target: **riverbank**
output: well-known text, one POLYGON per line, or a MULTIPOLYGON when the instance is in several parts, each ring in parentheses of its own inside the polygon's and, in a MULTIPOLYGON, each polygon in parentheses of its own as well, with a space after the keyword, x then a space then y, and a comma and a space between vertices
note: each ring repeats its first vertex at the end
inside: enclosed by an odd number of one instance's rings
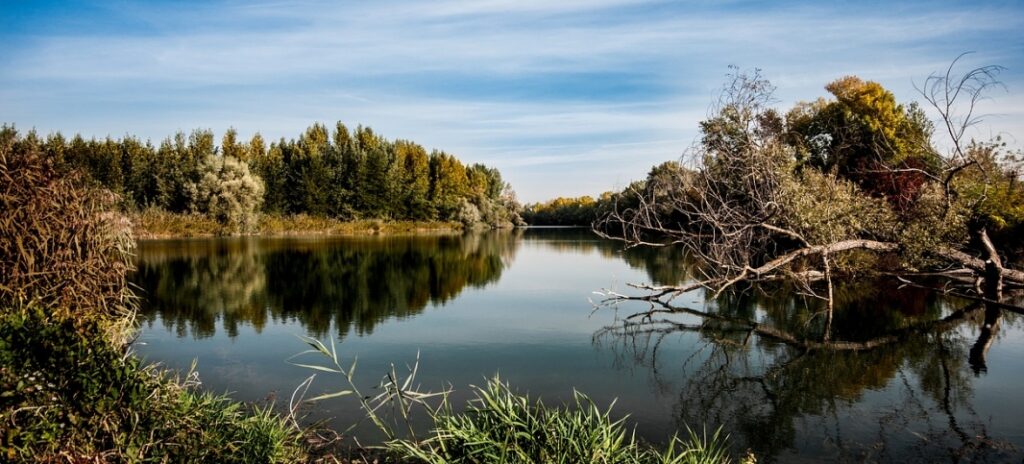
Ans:
POLYGON ((436 221, 399 221, 369 220, 343 221, 338 219, 301 214, 297 215, 279 215, 265 214, 260 216, 254 230, 243 234, 230 230, 208 215, 172 213, 157 209, 148 209, 128 215, 132 224, 133 236, 137 239, 187 238, 237 235, 381 235, 459 233, 465 228, 460 222, 436 221))

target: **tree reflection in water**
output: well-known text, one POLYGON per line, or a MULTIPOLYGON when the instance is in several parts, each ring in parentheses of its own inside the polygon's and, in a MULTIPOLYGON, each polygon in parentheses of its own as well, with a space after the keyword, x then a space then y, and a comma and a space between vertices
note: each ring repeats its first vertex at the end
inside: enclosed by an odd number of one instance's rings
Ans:
MULTIPOLYGON (((837 286, 837 311, 832 331, 837 339, 857 341, 893 340, 871 350, 810 349, 757 335, 751 328, 686 313, 649 313, 634 302, 616 309, 616 322, 594 334, 595 344, 612 349, 624 367, 645 366, 660 390, 675 389, 678 393, 674 413, 680 429, 686 426, 722 427, 731 434, 737 452, 750 448, 762 461, 790 460, 805 452, 842 461, 933 461, 1000 462, 1019 458, 1019 450, 990 434, 987 417, 979 417, 973 406, 972 376, 985 371, 985 356, 1001 325, 1009 323, 996 307, 937 297, 934 293, 882 280, 837 286), (659 356, 659 348, 682 339, 697 342, 688 357, 659 356)), ((823 329, 817 300, 798 296, 783 287, 767 294, 752 290, 724 295, 711 302, 701 290, 687 294, 710 314, 751 320, 786 331, 801 340, 819 340, 823 329)), ((666 274, 655 266, 646 270, 655 284, 675 284, 687 278, 673 275, 669 281, 659 279, 666 274)), ((658 260, 641 260, 647 267, 658 260)), ((646 309, 664 309, 654 303, 646 309)))
MULTIPOLYGON (((1005 374, 1005 363, 988 354, 1008 351, 993 342, 1021 332, 1018 315, 940 296, 884 278, 837 286, 833 333, 836 340, 866 342, 886 337, 887 342, 870 351, 816 350, 757 334, 728 320, 752 320, 807 340, 820 340, 825 327, 820 302, 783 286, 727 294, 710 301, 700 290, 679 296, 673 303, 722 316, 715 320, 691 314, 656 314, 647 319, 625 319, 632 311, 648 309, 643 302, 625 302, 619 311, 623 319, 594 335, 600 349, 610 348, 620 367, 646 375, 658 391, 631 411, 655 420, 658 428, 691 426, 725 427, 738 453, 750 447, 762 461, 792 460, 802 454, 840 461, 1005 461, 1022 452, 1006 443, 1006 414, 992 416, 992 398, 1016 390, 1014 377, 997 391, 980 389, 976 376, 1005 374), (674 419, 658 416, 671 408, 674 419)), ((134 281, 141 289, 145 319, 183 337, 208 338, 219 330, 233 338, 246 326, 258 332, 275 321, 298 322, 307 333, 319 337, 370 334, 383 320, 415 316, 431 305, 445 304, 466 289, 495 283, 515 257, 524 231, 461 236, 345 238, 248 238, 143 242, 139 250, 134 281)), ((622 250, 620 244, 597 239, 586 230, 535 232, 529 239, 572 260, 593 252, 643 271, 654 284, 676 284, 693 280, 691 264, 679 250, 644 248, 622 250)), ((629 389, 611 392, 619 396, 651 394, 642 376, 629 389)), ((551 371, 568 385, 600 389, 601 384, 577 385, 561 371, 551 371)), ((583 295, 601 285, 596 281, 592 287, 567 289, 583 295)), ((514 367, 533 357, 507 356, 514 367)), ((271 350, 270 357, 275 363, 288 356, 271 350)), ((1008 428, 1019 431, 1020 419, 1010 418, 1008 428)), ((567 346, 554 344, 545 356, 567 346)), ((655 441, 662 430, 647 430, 655 441)))
POLYGON ((213 240, 176 240, 144 242, 139 248, 133 280, 146 300, 143 316, 152 323, 156 316, 179 336, 208 337, 214 335, 219 320, 230 337, 237 336, 240 325, 249 325, 257 332, 261 331, 269 319, 298 321, 312 336, 325 337, 333 323, 339 336, 345 336, 351 329, 360 334, 371 333, 376 324, 393 317, 401 318, 418 314, 429 304, 443 304, 456 296, 466 287, 481 287, 496 281, 514 256, 521 230, 476 235, 355 238, 266 238, 248 237, 213 240))

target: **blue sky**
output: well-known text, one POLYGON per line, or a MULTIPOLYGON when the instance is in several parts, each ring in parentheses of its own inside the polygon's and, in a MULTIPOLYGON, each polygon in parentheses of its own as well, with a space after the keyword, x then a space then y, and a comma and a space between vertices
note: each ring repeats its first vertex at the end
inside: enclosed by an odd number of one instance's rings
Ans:
POLYGON ((737 1, 432 1, 316 2, 312 1, 224 2, 28 2, 0 0, 0 120, 43 133, 58 131, 99 137, 132 134, 158 141, 180 129, 209 128, 220 134, 232 125, 246 138, 258 130, 265 138, 294 137, 314 121, 369 125, 387 137, 408 139, 455 154, 466 162, 482 162, 499 168, 524 201, 599 193, 643 177, 651 165, 679 157, 695 141, 697 123, 705 117, 732 64, 745 69, 758 68, 776 85, 779 108, 825 95, 824 84, 850 73, 882 83, 902 101, 919 100, 913 86, 966 50, 965 67, 997 63, 1007 68, 1000 77, 1006 85, 981 106, 988 118, 975 129, 975 137, 1009 136, 1013 147, 1024 142, 1024 2, 848 2, 788 1, 765 3, 737 1))

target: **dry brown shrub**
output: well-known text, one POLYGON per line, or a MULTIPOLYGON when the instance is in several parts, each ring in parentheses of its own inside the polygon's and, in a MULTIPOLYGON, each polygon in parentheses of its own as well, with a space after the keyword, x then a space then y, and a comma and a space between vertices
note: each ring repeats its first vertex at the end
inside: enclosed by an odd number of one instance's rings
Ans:
POLYGON ((117 196, 105 190, 87 186, 77 174, 59 173, 32 142, 7 132, 0 144, 0 311, 30 303, 51 309, 56 316, 69 316, 77 319, 102 318, 122 327, 130 322, 134 313, 134 297, 125 278, 131 267, 134 244, 129 221, 116 210, 117 196))

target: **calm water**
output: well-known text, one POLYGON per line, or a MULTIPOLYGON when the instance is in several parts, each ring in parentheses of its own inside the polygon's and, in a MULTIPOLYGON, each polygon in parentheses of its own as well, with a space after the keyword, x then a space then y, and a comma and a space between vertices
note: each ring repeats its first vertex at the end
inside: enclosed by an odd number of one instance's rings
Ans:
MULTIPOLYGON (((345 360, 358 355, 357 378, 368 387, 381 378, 390 362, 402 366, 420 356, 419 382, 422 390, 437 390, 451 383, 456 402, 469 397, 469 388, 498 373, 520 391, 553 403, 570 399, 574 387, 627 415, 645 439, 661 443, 686 426, 724 427, 738 451, 751 448, 762 461, 944 461, 1021 462, 1024 450, 1024 333, 1020 318, 974 308, 969 302, 946 300, 884 282, 840 287, 835 327, 837 338, 864 340, 916 323, 943 318, 959 310, 970 310, 965 320, 865 353, 807 353, 714 323, 694 331, 695 317, 673 317, 689 327, 661 325, 630 328, 620 320, 647 305, 625 305, 593 311, 594 292, 607 288, 629 293, 628 283, 677 283, 687 280, 687 264, 676 250, 633 249, 623 253, 618 245, 577 229, 531 229, 463 236, 332 238, 251 238, 145 241, 139 245, 135 282, 145 295, 143 327, 135 350, 148 360, 184 370, 195 361, 204 387, 244 400, 286 399, 311 372, 284 361, 306 348, 299 335, 335 340, 345 360), (999 317, 998 331, 982 331, 984 320, 999 317)), ((707 301, 702 291, 678 297, 677 304, 762 320, 809 337, 821 328, 818 303, 781 288, 775 292, 707 301)), ((323 402, 308 420, 328 418, 340 429, 352 423, 356 413, 353 399, 323 402)), ((319 375, 309 395, 341 389, 341 380, 319 375)))

